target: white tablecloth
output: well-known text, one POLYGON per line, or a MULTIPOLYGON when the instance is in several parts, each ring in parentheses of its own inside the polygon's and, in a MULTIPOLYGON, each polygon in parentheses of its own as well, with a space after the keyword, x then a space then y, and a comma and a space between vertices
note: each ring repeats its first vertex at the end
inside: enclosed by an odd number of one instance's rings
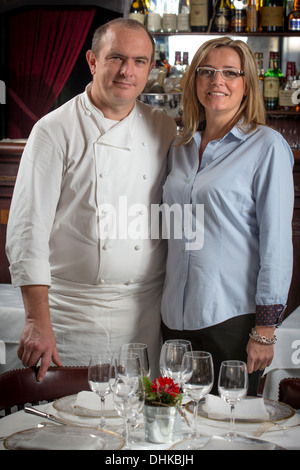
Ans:
POLYGON ((274 400, 278 400, 278 391, 279 383, 283 378, 290 377, 300 377, 300 305, 282 324, 275 332, 277 339, 274 351, 275 351, 274 358, 271 365, 265 370, 266 378, 264 387, 263 396, 274 400))
MULTIPOLYGON (((38 424, 47 420, 21 411, 12 414, 4 418, 0 419, 0 438, 22 430, 37 427, 38 424)), ((274 428, 264 434, 258 439, 269 442, 274 443, 278 446, 287 450, 300 450, 300 426, 291 428, 287 430, 274 430, 274 428)), ((154 444, 145 441, 145 437, 143 423, 143 417, 141 413, 138 419, 139 429, 133 433, 132 437, 135 441, 132 446, 133 450, 161 451, 170 449, 175 443, 182 440, 182 434, 189 431, 188 426, 182 422, 181 429, 177 432, 174 442, 165 444, 154 444)), ((228 423, 224 421, 219 421, 198 417, 198 431, 201 435, 210 436, 224 435, 228 429, 228 423)), ((262 424, 258 423, 240 423, 236 422, 236 428, 238 432, 253 438, 253 433, 262 424)), ((52 404, 48 404, 35 407, 52 414, 65 420, 76 420, 76 418, 55 409, 52 404)), ((106 419, 108 425, 114 427, 113 431, 121 435, 123 428, 122 420, 118 417, 106 419)), ((285 426, 290 426, 296 424, 300 424, 300 414, 296 413, 288 419, 279 422, 285 426)), ((99 424, 99 418, 86 418, 86 424, 95 427, 99 424)), ((106 399, 106 410, 113 410, 112 396, 108 395, 106 399)), ((192 419, 192 415, 188 411, 187 416, 190 422, 192 419)), ((0 450, 4 450, 3 441, 0 441, 0 450)), ((82 418, 80 418, 80 423, 82 426, 82 418)), ((125 451, 129 453, 131 449, 125 451)))
POLYGON ((17 350, 22 330, 24 326, 25 318, 25 313, 20 288, 15 288, 9 284, 0 284, 0 340, 1 344, 0 349, 1 354, 0 361, 0 373, 13 369, 19 368, 23 367, 21 362, 17 356, 17 350))

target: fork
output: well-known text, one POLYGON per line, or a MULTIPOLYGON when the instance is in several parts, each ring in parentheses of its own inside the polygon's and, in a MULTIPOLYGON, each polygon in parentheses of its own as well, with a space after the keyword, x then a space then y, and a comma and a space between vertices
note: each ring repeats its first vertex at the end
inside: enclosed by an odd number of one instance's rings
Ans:
POLYGON ((297 424, 289 426, 283 426, 277 423, 273 422, 266 422, 256 430, 253 434, 255 437, 259 437, 264 433, 268 431, 271 427, 277 427, 277 430, 287 430, 294 427, 300 426, 300 424, 297 424))

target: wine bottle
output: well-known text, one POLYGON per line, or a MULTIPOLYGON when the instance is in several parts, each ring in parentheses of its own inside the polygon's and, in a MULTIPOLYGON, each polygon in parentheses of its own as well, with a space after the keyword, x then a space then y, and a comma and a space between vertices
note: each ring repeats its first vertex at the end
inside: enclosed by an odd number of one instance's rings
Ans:
POLYGON ((143 24, 145 23, 146 9, 145 5, 143 0, 133 0, 131 4, 129 15, 129 18, 138 21, 143 24))
POLYGON ((279 57, 277 52, 271 51, 269 61, 269 68, 265 74, 264 79, 264 96, 265 106, 267 110, 277 110, 279 102, 279 97, 280 81, 283 75, 279 67, 279 57))
POLYGON ((259 0, 248 0, 247 5, 247 12, 246 31, 249 32, 256 32, 258 29, 258 12, 259 0))
POLYGON ((294 3, 293 10, 289 13, 288 18, 288 30, 291 31, 299 32, 300 30, 300 0, 295 0, 294 3))
POLYGON ((231 14, 230 1, 228 0, 217 0, 217 1, 214 8, 213 17, 213 30, 217 32, 229 32, 230 30, 230 24, 231 14))
POLYGON ((231 31, 237 33, 244 32, 246 31, 247 9, 247 0, 231 0, 231 31))
POLYGON ((203 32, 208 30, 209 22, 211 15, 211 1, 207 0, 190 0, 190 23, 192 32, 203 32))
POLYGON ((190 31, 190 4, 189 0, 179 0, 178 8, 177 27, 177 31, 180 32, 186 32, 190 31))
POLYGON ((160 32, 162 28, 163 5, 163 0, 150 0, 149 5, 147 17, 147 27, 148 31, 153 32, 160 32))
POLYGON ((273 32, 279 32, 284 30, 285 17, 284 12, 284 4, 285 0, 264 0, 261 9, 261 27, 262 31, 273 32))

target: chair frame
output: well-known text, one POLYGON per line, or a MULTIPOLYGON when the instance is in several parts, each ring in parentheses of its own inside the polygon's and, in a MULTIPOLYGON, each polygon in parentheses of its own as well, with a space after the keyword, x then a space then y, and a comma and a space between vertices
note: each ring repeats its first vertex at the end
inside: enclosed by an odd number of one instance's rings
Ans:
POLYGON ((66 366, 62 367, 50 366, 42 382, 37 382, 37 377, 38 367, 16 369, 5 372, 0 375, 0 411, 4 410, 5 416, 11 414, 15 406, 18 410, 22 410, 26 404, 37 405, 43 402, 50 402, 65 396, 72 395, 84 390, 90 390, 88 382, 88 366, 66 366))

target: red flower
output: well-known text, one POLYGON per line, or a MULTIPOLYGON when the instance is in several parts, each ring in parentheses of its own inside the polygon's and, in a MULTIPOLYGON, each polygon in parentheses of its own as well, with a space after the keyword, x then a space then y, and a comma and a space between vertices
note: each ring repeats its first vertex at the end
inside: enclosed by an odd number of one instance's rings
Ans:
POLYGON ((162 395, 160 394, 165 393, 175 397, 179 394, 180 394, 180 389, 178 385, 170 378, 164 377, 160 377, 155 379, 154 379, 151 386, 151 389, 153 393, 157 393, 157 395, 162 395))

